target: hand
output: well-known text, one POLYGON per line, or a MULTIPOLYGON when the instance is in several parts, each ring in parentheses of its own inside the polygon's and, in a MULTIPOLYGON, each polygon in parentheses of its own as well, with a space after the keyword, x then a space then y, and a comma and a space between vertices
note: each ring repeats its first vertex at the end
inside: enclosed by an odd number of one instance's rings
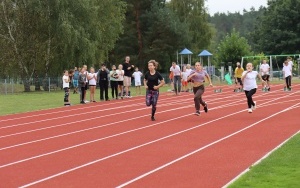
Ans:
POLYGON ((211 83, 208 85, 211 87, 213 87, 213 84, 211 83))
POLYGON ((155 90, 159 89, 159 86, 155 86, 153 87, 155 90))

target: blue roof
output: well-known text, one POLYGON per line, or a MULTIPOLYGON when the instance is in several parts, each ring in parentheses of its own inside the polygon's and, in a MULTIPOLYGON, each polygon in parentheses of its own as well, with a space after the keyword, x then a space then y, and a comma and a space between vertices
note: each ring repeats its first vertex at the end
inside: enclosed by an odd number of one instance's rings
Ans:
POLYGON ((191 51, 186 48, 179 53, 181 55, 188 55, 193 54, 191 51))
POLYGON ((204 50, 197 56, 212 56, 212 54, 206 50, 204 50))

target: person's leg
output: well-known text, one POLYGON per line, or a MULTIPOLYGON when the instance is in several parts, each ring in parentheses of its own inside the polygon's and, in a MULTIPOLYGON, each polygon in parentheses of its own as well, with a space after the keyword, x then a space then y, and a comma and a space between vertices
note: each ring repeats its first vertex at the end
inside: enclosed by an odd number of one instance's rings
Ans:
POLYGON ((288 89, 289 88, 289 84, 288 77, 285 77, 286 88, 288 89))
POLYGON ((200 86, 196 88, 194 86, 194 100, 196 112, 200 111, 200 103, 202 106, 206 106, 206 103, 202 100, 202 96, 204 92, 204 86, 202 86, 204 85, 200 86))
POLYGON ((245 91, 245 94, 247 98, 248 109, 251 109, 254 105, 255 107, 255 102, 254 104, 252 97, 256 92, 256 88, 253 89, 249 91, 245 91))
POLYGON ((81 87, 81 103, 84 103, 84 97, 85 99, 84 95, 85 87, 81 87))
POLYGON ((289 76, 288 77, 288 87, 290 90, 291 86, 291 78, 293 77, 289 76))
POLYGON ((158 91, 152 91, 152 107, 151 116, 151 120, 154 121, 155 120, 155 116, 154 118, 155 115, 157 102, 158 101, 159 93, 158 91))
POLYGON ((178 86, 178 92, 181 92, 181 77, 179 76, 177 76, 177 78, 178 82, 177 80, 178 86))
POLYGON ((100 100, 104 100, 103 91, 104 93, 104 86, 103 82, 105 81, 99 81, 100 91, 100 100))
POLYGON ((108 81, 103 82, 105 83, 104 87, 105 91, 105 100, 109 100, 108 93, 108 81))
POLYGON ((146 91, 146 106, 150 106, 152 103, 152 95, 151 91, 147 90, 146 91))
POLYGON ((177 96, 178 91, 177 82, 178 81, 176 76, 175 75, 173 80, 174 84, 174 91, 177 96))

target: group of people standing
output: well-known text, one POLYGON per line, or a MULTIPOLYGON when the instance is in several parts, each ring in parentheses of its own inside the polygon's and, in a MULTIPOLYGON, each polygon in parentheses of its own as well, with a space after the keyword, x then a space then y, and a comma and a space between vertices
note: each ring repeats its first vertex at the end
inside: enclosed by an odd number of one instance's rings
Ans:
POLYGON ((141 83, 141 79, 142 73, 135 66, 130 64, 130 57, 126 55, 124 63, 118 65, 118 70, 116 65, 112 65, 110 72, 104 63, 102 64, 99 70, 96 73, 95 68, 91 67, 88 72, 87 66, 85 65, 78 69, 76 68, 70 72, 66 70, 64 71, 63 82, 63 87, 65 91, 65 98, 64 96, 65 105, 70 105, 69 95, 70 89, 70 83, 72 82, 74 89, 73 94, 80 93, 80 103, 84 104, 88 102, 96 102, 95 96, 95 92, 97 85, 99 85, 100 91, 100 100, 103 101, 104 100, 109 101, 108 92, 108 88, 110 84, 111 88, 111 95, 113 99, 126 98, 131 98, 130 91, 129 89, 131 85, 131 77, 135 77, 135 84, 137 89, 137 93, 141 93, 140 89, 141 83), (90 101, 86 101, 86 92, 89 87, 90 93, 90 101))

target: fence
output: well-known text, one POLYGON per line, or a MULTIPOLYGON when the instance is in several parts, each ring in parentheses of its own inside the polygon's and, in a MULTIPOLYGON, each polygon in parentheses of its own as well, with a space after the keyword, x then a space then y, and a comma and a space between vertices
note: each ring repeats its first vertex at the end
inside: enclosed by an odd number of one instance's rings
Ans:
MULTIPOLYGON (((61 77, 58 77, 54 78, 49 78, 45 79, 37 78, 33 78, 29 80, 30 90, 31 91, 43 91, 50 92, 63 89, 62 88, 62 79, 61 77)), ((9 78, 11 79, 0 79, 0 94, 3 95, 19 93, 21 93, 25 91, 25 89, 23 81, 20 79, 13 79, 9 78)))

